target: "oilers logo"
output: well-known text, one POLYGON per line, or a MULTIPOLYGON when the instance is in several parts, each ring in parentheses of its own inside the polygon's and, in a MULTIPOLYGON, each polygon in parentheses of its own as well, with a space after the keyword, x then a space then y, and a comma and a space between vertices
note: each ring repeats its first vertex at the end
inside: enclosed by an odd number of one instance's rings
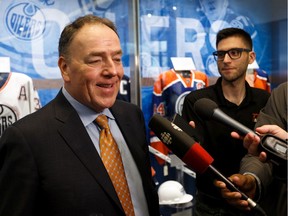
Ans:
POLYGON ((175 112, 179 114, 180 116, 182 113, 182 111, 184 100, 186 96, 186 95, 190 93, 190 91, 187 91, 185 92, 178 96, 178 97, 175 104, 175 112))
POLYGON ((0 105, 0 137, 1 137, 4 131, 7 127, 11 125, 15 122, 17 121, 17 117, 15 111, 13 110, 9 107, 5 105, 1 104, 0 105))
POLYGON ((35 39, 41 36, 43 33, 45 29, 45 19, 39 7, 32 3, 21 3, 10 7, 7 11, 5 18, 6 16, 6 25, 10 33, 20 40, 30 40, 35 39))

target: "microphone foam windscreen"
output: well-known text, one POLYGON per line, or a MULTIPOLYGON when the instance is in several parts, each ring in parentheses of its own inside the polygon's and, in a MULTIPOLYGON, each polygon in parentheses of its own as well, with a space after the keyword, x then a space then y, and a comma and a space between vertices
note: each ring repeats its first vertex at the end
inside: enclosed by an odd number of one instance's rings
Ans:
POLYGON ((214 160, 210 154, 198 143, 195 143, 184 156, 182 159, 191 169, 196 172, 201 174, 205 172, 207 168, 211 165, 214 160))
POLYGON ((202 118, 205 120, 210 120, 212 117, 214 113, 214 110, 218 108, 218 105, 213 101, 207 98, 202 98, 198 100, 197 100, 194 105, 194 109, 197 114, 202 118))
POLYGON ((151 129, 164 144, 189 167, 196 172, 203 173, 209 166, 214 160, 205 149, 201 147, 201 145, 197 143, 194 139, 187 134, 178 126, 158 114, 154 114, 149 122, 149 126, 151 129))

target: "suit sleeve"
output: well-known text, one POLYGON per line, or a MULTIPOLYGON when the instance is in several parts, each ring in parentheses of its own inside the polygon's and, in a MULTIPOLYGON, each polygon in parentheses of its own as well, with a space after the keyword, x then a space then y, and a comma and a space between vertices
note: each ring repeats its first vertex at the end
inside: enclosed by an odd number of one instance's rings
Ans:
MULTIPOLYGON (((257 124, 256 122, 255 128, 266 124, 275 124, 279 126, 287 131, 287 116, 285 116, 287 113, 287 82, 272 91, 272 93, 265 106, 261 111, 257 119, 257 124)), ((240 173, 250 172, 257 176, 260 181, 263 189, 265 190, 269 185, 273 179, 273 168, 272 164, 268 162, 264 163, 260 162, 258 157, 247 155, 241 161, 240 169, 240 173)), ((265 193, 265 191, 262 192, 265 193)))
POLYGON ((261 111, 257 119, 257 122, 255 126, 256 127, 267 124, 275 124, 287 131, 287 82, 285 82, 272 91, 271 95, 267 102, 265 106, 261 111))
POLYGON ((268 163, 264 163, 259 160, 258 157, 247 154, 242 159, 240 165, 240 172, 238 173, 242 174, 249 173, 254 175, 255 177, 256 175, 257 180, 260 185, 259 192, 259 196, 261 196, 266 193, 265 189, 266 189, 268 185, 272 182, 272 164, 267 162, 268 163))
POLYGON ((6 129, 0 141, 0 189, 1 193, 0 198, 0 215, 18 216, 23 215, 28 215, 32 216, 33 214, 34 203, 36 202, 36 194, 37 192, 35 188, 37 188, 38 182, 37 168, 34 162, 32 153, 25 139, 17 128, 12 126, 6 129))

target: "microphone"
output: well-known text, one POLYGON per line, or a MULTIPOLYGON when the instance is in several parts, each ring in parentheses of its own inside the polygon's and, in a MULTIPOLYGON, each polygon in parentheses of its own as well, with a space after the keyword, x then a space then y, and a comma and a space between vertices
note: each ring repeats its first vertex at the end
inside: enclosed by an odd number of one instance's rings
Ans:
POLYGON ((213 101, 207 98, 202 98, 198 100, 197 100, 194 105, 194 109, 197 114, 205 120, 208 120, 213 119, 224 124, 229 126, 236 130, 240 135, 245 135, 249 133, 249 132, 254 134, 257 135, 255 132, 237 121, 230 117, 218 108, 218 105, 213 101))
MULTIPOLYGON (((214 160, 210 154, 198 143, 190 136, 182 130, 182 129, 172 122, 163 117, 158 114, 154 114, 150 120, 148 126, 165 145, 177 156, 189 167, 194 171, 201 174, 205 172, 210 172, 216 176, 217 178, 225 183, 227 188, 231 191, 239 192, 242 196, 241 199, 246 200, 249 204, 251 208, 257 210, 265 215, 262 209, 250 198, 242 192, 227 178, 223 175, 215 168, 211 165, 214 160)), ((183 119, 183 123, 187 124, 183 119)))
POLYGON ((204 173, 209 166, 214 160, 208 153, 205 149, 202 148, 200 144, 196 143, 192 137, 191 137, 180 128, 176 125, 165 118, 157 114, 156 114, 150 119, 149 126, 156 135, 171 151, 196 172, 200 173, 204 173))
POLYGON ((258 133, 253 131, 237 121, 230 117, 218 108, 217 104, 213 101, 207 98, 203 98, 196 101, 194 105, 195 112, 201 117, 205 120, 213 119, 219 122, 229 126, 236 130, 239 134, 244 136, 249 133, 252 133, 260 137, 259 150, 264 151, 267 155, 267 160, 270 160, 275 166, 275 170, 280 170, 274 175, 281 179, 287 180, 287 167, 288 155, 287 142, 275 136, 271 135, 266 135, 262 137, 258 133))

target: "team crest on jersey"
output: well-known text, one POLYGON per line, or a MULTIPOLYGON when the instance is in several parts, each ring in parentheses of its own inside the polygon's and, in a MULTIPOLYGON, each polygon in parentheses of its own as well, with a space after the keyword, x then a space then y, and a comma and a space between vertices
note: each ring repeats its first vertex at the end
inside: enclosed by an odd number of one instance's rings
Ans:
POLYGON ((5 16, 6 18, 6 25, 10 33, 20 40, 31 40, 40 37, 43 33, 45 29, 45 18, 39 7, 32 3, 23 2, 9 7, 5 16))
POLYGON ((205 87, 203 83, 202 82, 198 82, 196 85, 196 89, 199 90, 197 89, 201 89, 205 87))
POLYGON ((17 121, 17 116, 14 110, 7 106, 2 104, 0 104, 0 136, 1 138, 2 134, 6 128, 12 124, 17 121))
POLYGON ((186 96, 186 95, 190 93, 190 91, 187 91, 185 92, 178 96, 178 97, 175 104, 175 112, 181 115, 182 113, 182 111, 184 100, 186 96))

